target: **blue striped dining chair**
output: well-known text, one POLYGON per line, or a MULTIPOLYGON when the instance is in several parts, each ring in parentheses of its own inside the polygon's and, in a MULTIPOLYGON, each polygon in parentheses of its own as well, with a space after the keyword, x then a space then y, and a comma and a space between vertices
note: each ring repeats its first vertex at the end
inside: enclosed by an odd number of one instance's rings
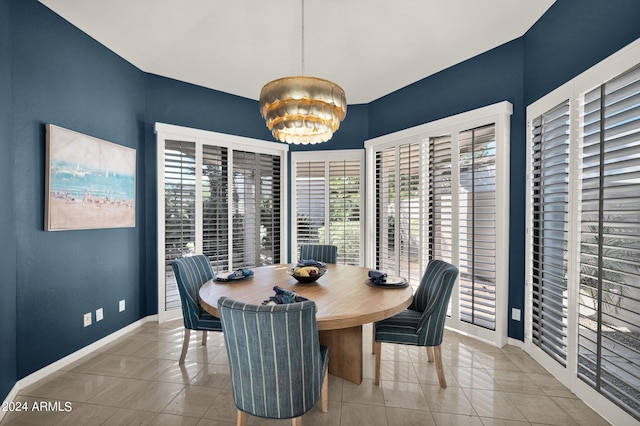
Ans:
POLYGON ((221 317, 233 384, 233 395, 238 412, 237 425, 246 425, 249 415, 273 419, 292 419, 293 426, 301 424, 301 416, 312 408, 320 397, 322 413, 328 409, 328 348, 319 345, 316 317, 316 304, 312 301, 270 305, 251 305, 235 301, 226 297, 221 297, 218 302, 218 310, 221 317))
POLYGON ((181 355, 179 361, 179 365, 184 363, 190 340, 190 330, 203 330, 202 345, 206 345, 207 331, 222 331, 222 327, 220 319, 206 312, 199 304, 199 291, 204 283, 213 278, 214 274, 209 259, 204 255, 195 255, 177 259, 173 261, 172 266, 176 279, 181 301, 185 329, 183 335, 183 345, 181 355))
POLYGON ((422 346, 427 346, 428 362, 433 362, 435 357, 435 364, 440 386, 446 388, 447 386, 442 365, 441 344, 443 339, 445 320, 452 289, 458 274, 457 267, 441 260, 430 260, 411 304, 406 310, 392 317, 374 323, 373 334, 373 351, 376 357, 375 362, 375 382, 378 386, 380 382, 381 342, 422 346))
POLYGON ((327 263, 335 264, 337 261, 337 254, 338 248, 334 245, 306 244, 300 245, 300 260, 314 260, 327 263))

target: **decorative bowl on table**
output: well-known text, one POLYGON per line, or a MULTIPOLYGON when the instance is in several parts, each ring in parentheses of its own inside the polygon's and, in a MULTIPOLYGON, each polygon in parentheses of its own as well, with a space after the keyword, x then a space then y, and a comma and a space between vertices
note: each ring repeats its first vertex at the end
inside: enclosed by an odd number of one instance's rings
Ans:
POLYGON ((326 273, 327 269, 323 267, 311 266, 295 266, 292 268, 287 269, 287 273, 296 279, 300 283, 313 283, 326 273))

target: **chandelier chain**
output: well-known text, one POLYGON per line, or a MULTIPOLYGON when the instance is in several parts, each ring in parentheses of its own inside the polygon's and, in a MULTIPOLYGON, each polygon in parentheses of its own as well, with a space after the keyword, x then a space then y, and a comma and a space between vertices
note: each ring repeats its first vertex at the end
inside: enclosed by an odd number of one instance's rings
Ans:
POLYGON ((304 0, 301 0, 301 75, 304 76, 305 74, 305 22, 304 18, 305 12, 305 4, 304 0))

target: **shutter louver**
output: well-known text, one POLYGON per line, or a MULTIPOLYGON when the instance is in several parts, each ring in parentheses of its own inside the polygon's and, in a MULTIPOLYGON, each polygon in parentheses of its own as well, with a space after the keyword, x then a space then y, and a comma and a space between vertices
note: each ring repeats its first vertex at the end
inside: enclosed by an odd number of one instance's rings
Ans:
POLYGON ((390 148, 377 152, 376 157, 376 218, 377 222, 376 233, 377 246, 376 253, 376 269, 401 275, 413 285, 418 285, 422 273, 420 269, 421 243, 420 233, 421 225, 420 148, 418 143, 412 143, 390 148))
POLYGON ((569 102, 567 101, 533 120, 532 133, 532 164, 533 168, 532 187, 532 204, 533 210, 532 233, 532 341, 564 367, 567 362, 567 251, 568 229, 569 177, 569 102))
POLYGON ((640 66, 585 94, 583 113, 581 220, 579 335, 578 340, 578 377, 635 417, 640 420, 640 392, 637 385, 640 380, 640 337, 629 330, 637 330, 640 323, 640 146, 640 66))
POLYGON ((180 301, 175 278, 171 264, 176 259, 195 252, 196 236, 195 197, 196 185, 195 147, 193 142, 172 141, 168 140, 165 144, 164 159, 165 178, 164 183, 165 217, 165 310, 180 308, 180 301))
POLYGON ((424 271, 420 271, 420 228, 421 224, 420 175, 420 152, 419 143, 400 145, 399 156, 400 154, 399 169, 400 173, 398 193, 399 203, 399 210, 396 215, 396 223, 398 224, 399 238, 398 242, 400 262, 396 270, 412 284, 417 285, 424 271))
POLYGON ((460 245, 459 249, 460 303, 460 320, 495 331, 496 263, 495 251, 496 247, 496 189, 495 124, 462 132, 459 136, 459 156, 460 178, 459 201, 459 235, 460 245))
POLYGON ((206 145, 203 148, 202 173, 202 203, 203 209, 202 228, 203 254, 209 258, 215 271, 222 271, 228 269, 229 259, 229 237, 228 178, 228 148, 206 145))
POLYGON ((395 244, 396 240, 395 225, 396 221, 395 210, 395 178, 396 174, 395 167, 396 159, 395 148, 390 148, 376 152, 376 170, 375 174, 376 178, 376 239, 377 243, 376 254, 376 269, 383 271, 396 271, 395 256, 395 244))
POLYGON ((233 250, 232 269, 279 263, 279 250, 273 250, 279 246, 280 230, 280 157, 241 151, 233 151, 232 231, 232 244, 233 250))
POLYGON ((429 257, 439 259, 451 263, 453 258, 453 210, 451 181, 452 177, 451 150, 451 136, 444 136, 430 139, 429 146, 430 153, 429 158, 429 257))
POLYGON ((325 226, 325 161, 315 161, 313 162, 300 162, 296 163, 296 194, 295 198, 297 215, 297 237, 298 249, 301 244, 324 244, 325 226))
POLYGON ((360 265, 361 199, 362 186, 360 181, 361 169, 361 162, 356 160, 350 161, 329 161, 329 184, 330 244, 338 246, 338 255, 337 262, 343 264, 360 265))

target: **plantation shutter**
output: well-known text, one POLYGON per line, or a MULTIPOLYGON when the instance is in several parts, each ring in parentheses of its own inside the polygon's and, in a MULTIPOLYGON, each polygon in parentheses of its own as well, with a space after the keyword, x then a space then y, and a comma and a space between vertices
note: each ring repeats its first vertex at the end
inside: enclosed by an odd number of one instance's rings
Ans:
POLYGON ((280 157, 264 154, 233 150, 233 187, 231 209, 232 207, 232 269, 279 263, 280 227, 280 157))
POLYGON ((460 320, 495 331, 496 293, 496 236, 496 165, 495 124, 460 132, 459 137, 459 159, 460 177, 459 200, 459 234, 460 320))
POLYGON ((421 166, 420 148, 418 143, 410 143, 376 152, 376 213, 378 225, 376 231, 377 248, 376 253, 376 268, 401 275, 414 285, 418 284, 422 274, 420 258, 421 254, 421 189, 420 184, 421 166))
POLYGON ((202 231, 203 248, 202 253, 210 259, 212 266, 216 271, 222 271, 228 269, 229 259, 229 218, 228 195, 228 152, 227 148, 209 145, 203 145, 202 174, 202 204, 203 208, 202 231))
POLYGON ((165 222, 165 310, 180 308, 180 301, 176 281, 171 264, 176 259, 195 252, 196 236, 196 219, 195 215, 196 189, 195 143, 189 142, 167 140, 165 144, 164 157, 165 176, 164 180, 165 222))
POLYGON ((567 362, 567 256, 569 188, 569 102, 567 101, 534 119, 532 124, 533 142, 532 150, 533 170, 532 204, 533 208, 532 243, 532 342, 565 367, 567 362))
POLYGON ((417 284, 424 271, 420 271, 420 227, 421 223, 420 174, 420 154, 419 143, 401 145, 399 151, 400 155, 399 168, 398 195, 399 209, 395 220, 398 225, 399 237, 397 241, 399 249, 399 274, 410 282, 417 284))
POLYGON ((376 269, 383 271, 395 271, 396 266, 395 255, 396 233, 395 229, 396 220, 395 185, 396 176, 395 165, 396 161, 395 146, 381 151, 376 152, 375 186, 376 225, 376 269))
POLYGON ((453 264, 453 213, 451 181, 452 177, 451 150, 451 136, 443 136, 430 139, 429 144, 429 243, 429 257, 439 259, 453 264))
POLYGON ((324 244, 325 214, 325 161, 312 161, 308 162, 296 162, 296 191, 295 198, 297 217, 297 248, 302 244, 324 244))
POLYGON ((361 222, 361 209, 362 199, 361 194, 363 190, 361 179, 361 161, 355 160, 329 161, 329 205, 330 225, 329 236, 330 244, 338 246, 338 255, 337 262, 343 264, 360 265, 361 249, 360 244, 362 231, 361 222))
POLYGON ((281 217, 282 213, 281 186, 281 159, 279 156, 259 154, 260 166, 260 240, 260 261, 257 265, 265 265, 281 263, 280 252, 281 242, 281 217))
POLYGON ((636 67, 590 92, 585 95, 583 114, 581 221, 579 334, 578 339, 578 377, 640 420, 640 392, 637 385, 640 380, 640 340, 637 332, 640 321, 640 174, 640 67, 636 67))

